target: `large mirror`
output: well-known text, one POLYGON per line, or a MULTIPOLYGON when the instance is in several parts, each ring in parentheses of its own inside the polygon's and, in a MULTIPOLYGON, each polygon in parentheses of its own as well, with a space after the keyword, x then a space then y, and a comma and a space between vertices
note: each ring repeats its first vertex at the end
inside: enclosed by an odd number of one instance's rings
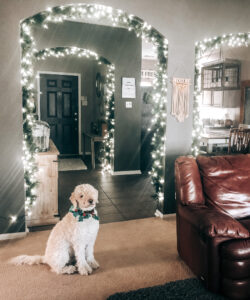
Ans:
POLYGON ((233 128, 250 128, 249 108, 250 104, 249 95, 250 69, 250 52, 247 46, 239 46, 234 47, 223 44, 212 50, 205 51, 199 60, 201 81, 200 113, 200 117, 202 122, 203 132, 201 139, 201 152, 210 155, 215 155, 228 153, 229 149, 230 130, 233 128))

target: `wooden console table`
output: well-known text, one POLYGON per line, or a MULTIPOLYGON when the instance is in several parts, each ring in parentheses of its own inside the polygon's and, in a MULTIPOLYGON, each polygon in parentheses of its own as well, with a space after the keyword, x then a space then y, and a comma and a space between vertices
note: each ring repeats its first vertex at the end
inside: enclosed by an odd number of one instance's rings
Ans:
POLYGON ((97 142, 104 142, 105 138, 103 136, 99 136, 91 133, 83 133, 84 139, 84 149, 83 153, 85 156, 85 149, 86 137, 90 138, 91 144, 91 161, 92 169, 95 169, 95 148, 94 144, 97 142))
POLYGON ((49 146, 49 150, 46 152, 42 152, 38 153, 36 161, 38 165, 38 180, 39 184, 37 188, 37 198, 35 206, 33 206, 31 211, 32 213, 30 217, 28 215, 26 218, 26 222, 27 226, 37 226, 44 225, 55 224, 59 221, 58 210, 58 158, 59 152, 52 140, 50 140, 49 146))

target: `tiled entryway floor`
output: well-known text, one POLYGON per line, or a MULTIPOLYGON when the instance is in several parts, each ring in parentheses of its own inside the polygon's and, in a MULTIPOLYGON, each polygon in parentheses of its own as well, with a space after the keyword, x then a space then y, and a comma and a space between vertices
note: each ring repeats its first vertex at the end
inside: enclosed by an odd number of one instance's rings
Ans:
POLYGON ((68 211, 71 204, 69 200, 70 195, 76 185, 84 183, 88 183, 94 186, 99 192, 99 202, 97 208, 101 223, 105 223, 150 217, 154 216, 156 209, 156 201, 152 198, 153 190, 149 176, 145 175, 122 175, 116 176, 108 175, 104 175, 98 170, 90 170, 85 171, 73 171, 59 172, 59 209, 60 217, 63 217, 68 211))

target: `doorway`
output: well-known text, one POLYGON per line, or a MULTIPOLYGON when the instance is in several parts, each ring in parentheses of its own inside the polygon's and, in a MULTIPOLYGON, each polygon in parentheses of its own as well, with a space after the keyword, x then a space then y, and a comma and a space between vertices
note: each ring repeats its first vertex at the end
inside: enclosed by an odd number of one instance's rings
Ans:
MULTIPOLYGON (((139 18, 106 6, 91 4, 72 4, 48 9, 46 12, 42 12, 32 17, 31 24, 29 18, 24 20, 21 25, 21 37, 25 36, 24 45, 22 45, 24 59, 22 64, 23 84, 25 94, 23 98, 24 111, 29 103, 28 99, 32 93, 33 84, 30 77, 26 78, 31 72, 27 73, 25 68, 29 70, 33 68, 33 63, 29 57, 44 60, 51 56, 59 57, 78 54, 79 48, 100 49, 106 57, 110 57, 116 66, 124 62, 123 66, 114 70, 119 78, 134 78, 137 85, 140 81, 140 69, 135 75, 131 73, 131 68, 140 63, 136 56, 140 54, 140 48, 137 52, 128 49, 126 57, 124 47, 131 46, 131 39, 142 38, 156 46, 158 60, 156 74, 156 79, 153 86, 152 99, 152 110, 155 116, 147 130, 152 130, 153 134, 152 141, 152 159, 151 182, 156 190, 154 194, 159 209, 163 209, 165 176, 165 156, 161 154, 165 152, 165 140, 166 110, 167 77, 166 73, 167 65, 168 42, 157 30, 139 18), (104 22, 103 31, 107 26, 118 27, 129 35, 127 31, 131 31, 130 41, 124 40, 120 43, 117 38, 111 40, 109 34, 102 40, 104 35, 99 33, 100 39, 91 30, 88 40, 84 29, 84 40, 79 38, 79 26, 85 26, 92 17, 96 23, 104 22), (48 37, 55 29, 56 33, 53 39, 54 45, 74 44, 74 47, 59 47, 47 49, 47 42, 52 40, 48 37), (30 27, 34 27, 36 36, 39 36, 39 48, 45 48, 40 51, 36 51, 35 40, 30 32, 30 27), (123 47, 120 52, 116 49, 119 45, 123 47), (40 21, 33 24, 33 19, 40 21), (64 34, 59 34, 60 30, 64 34), (91 41, 94 36, 95 41, 91 41), (29 43, 26 42, 26 36, 29 43)), ((123 170, 127 171, 134 170, 140 162, 138 151, 133 149, 135 144, 130 137, 135 137, 135 128, 138 132, 136 136, 140 142, 140 132, 138 125, 141 117, 135 118, 133 113, 139 111, 140 101, 128 99, 116 101, 116 107, 113 99, 120 99, 120 93, 122 89, 120 80, 116 81, 109 77, 109 81, 104 90, 109 89, 107 93, 109 99, 105 105, 106 111, 105 118, 108 122, 107 133, 103 156, 105 159, 104 170, 123 170), (122 162, 122 166, 116 164, 116 162, 122 162), (119 144, 117 137, 122 137, 119 144), (135 161, 136 167, 130 165, 135 161), (121 154, 121 160, 116 153, 121 154)), ((79 53, 78 57, 89 57, 89 53, 79 53)), ((28 123, 30 116, 25 114, 26 122, 31 126, 33 122, 28 123)), ((27 141, 30 136, 27 134, 27 141)))
POLYGON ((191 151, 195 157, 203 151, 211 155, 222 154, 220 149, 227 152, 230 132, 231 127, 238 128, 240 123, 247 122, 244 118, 245 100, 246 93, 243 82, 249 82, 249 51, 247 47, 249 43, 248 35, 244 33, 239 33, 235 34, 229 34, 207 39, 207 38, 202 41, 196 42, 195 53, 195 72, 193 112, 193 138, 191 151))
POLYGON ((50 134, 51 138, 58 149, 61 155, 74 155, 78 154, 79 144, 79 112, 78 97, 79 93, 78 88, 78 77, 71 75, 47 74, 40 74, 40 119, 48 123, 51 131, 50 134))

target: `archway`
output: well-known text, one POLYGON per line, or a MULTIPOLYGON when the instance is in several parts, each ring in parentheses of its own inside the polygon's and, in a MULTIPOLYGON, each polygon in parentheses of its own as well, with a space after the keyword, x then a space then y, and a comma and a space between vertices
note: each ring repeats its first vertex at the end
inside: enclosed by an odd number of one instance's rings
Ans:
POLYGON ((195 47, 195 72, 194 89, 193 112, 193 121, 192 142, 192 146, 191 151, 194 156, 197 156, 200 152, 200 148, 201 136, 203 132, 203 128, 202 123, 200 116, 201 95, 202 91, 201 82, 201 67, 200 60, 204 52, 207 51, 217 49, 222 45, 226 45, 232 47, 248 46, 250 42, 250 33, 240 33, 234 34, 225 34, 221 36, 205 39, 202 41, 196 42, 195 47))
MULTIPOLYGON (((32 130, 34 123, 35 102, 34 77, 32 65, 38 51, 35 47, 35 41, 32 35, 32 27, 37 25, 47 29, 50 23, 60 23, 67 19, 79 20, 84 18, 102 21, 116 26, 120 26, 135 32, 137 36, 145 39, 154 44, 157 49, 158 57, 158 62, 156 78, 154 83, 152 99, 153 99, 154 118, 152 120, 152 128, 148 129, 154 131, 152 141, 153 149, 152 153, 153 163, 151 174, 152 182, 155 188, 155 195, 158 200, 160 208, 164 199, 165 155, 166 108, 167 78, 167 56, 168 44, 166 39, 156 30, 139 18, 115 9, 101 5, 75 4, 71 5, 61 6, 50 8, 46 11, 37 14, 25 20, 21 23, 21 37, 20 41, 22 49, 22 71, 23 106, 24 151, 26 202, 27 209, 32 204, 36 197, 35 193, 36 179, 34 175, 36 171, 35 157, 35 146, 32 139, 32 130)), ((113 154, 112 148, 114 141, 113 135, 115 128, 115 120, 111 117, 114 113, 112 90, 111 88, 109 96, 111 100, 107 108, 107 115, 109 118, 108 137, 105 144, 106 154, 104 164, 104 170, 111 170, 110 162, 113 154)))
MULTIPOLYGON (((80 48, 76 47, 58 47, 54 48, 48 48, 33 52, 34 58, 33 63, 37 60, 44 60, 50 57, 55 57, 59 59, 68 56, 74 56, 80 59, 90 59, 95 61, 99 64, 103 64, 107 66, 106 82, 105 83, 106 87, 106 91, 104 99, 104 104, 107 109, 106 114, 107 126, 109 129, 109 134, 108 138, 104 143, 104 147, 105 149, 114 147, 112 143, 113 136, 114 118, 114 114, 110 115, 110 111, 114 112, 114 99, 113 95, 114 91, 114 84, 115 80, 114 73, 115 66, 110 63, 106 58, 100 56, 96 53, 87 49, 80 48)), ((31 186, 26 186, 26 191, 28 194, 26 201, 26 208, 27 210, 31 204, 32 206, 34 200, 36 196, 32 189, 34 189, 34 185, 29 185, 31 186)), ((110 164, 110 156, 106 155, 103 159, 103 164, 107 169, 110 164)), ((29 162, 24 156, 23 163, 24 161, 25 172, 29 172, 29 162)), ((30 108, 34 108, 32 101, 28 100, 27 104, 30 108)), ((30 118, 27 117, 31 126, 34 121, 30 118)), ((23 108, 23 114, 25 115, 27 112, 27 108, 23 108)), ((27 151, 28 150, 24 143, 24 150, 27 151)))

